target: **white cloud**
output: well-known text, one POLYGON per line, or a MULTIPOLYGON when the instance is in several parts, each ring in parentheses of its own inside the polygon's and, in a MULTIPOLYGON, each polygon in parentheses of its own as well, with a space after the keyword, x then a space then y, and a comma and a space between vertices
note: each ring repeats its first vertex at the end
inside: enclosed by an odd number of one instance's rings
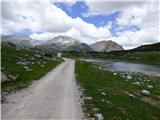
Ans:
POLYGON ((159 40, 156 33, 145 30, 141 30, 139 31, 134 31, 136 32, 131 31, 127 31, 120 33, 118 37, 112 37, 111 39, 116 42, 122 45, 125 49, 129 49, 140 46, 140 45, 145 44, 150 44, 158 42, 159 40))
POLYGON ((122 15, 118 18, 117 19, 117 24, 124 26, 136 25, 140 27, 142 29, 139 31, 134 32, 130 31, 126 31, 118 34, 120 36, 115 39, 120 43, 126 48, 131 48, 139 46, 143 44, 149 44, 156 42, 160 42, 159 19, 160 10, 159 9, 159 4, 156 3, 158 2, 151 1, 153 2, 149 2, 142 5, 144 6, 138 7, 131 7, 127 9, 125 9, 122 13, 122 15), (128 39, 128 43, 127 41, 128 39))
POLYGON ((103 15, 110 14, 115 11, 120 11, 121 13, 117 20, 116 24, 120 26, 115 30, 118 31, 121 27, 135 25, 139 27, 141 29, 138 31, 133 31, 129 30, 125 31, 119 31, 118 36, 119 37, 111 37, 110 39, 122 45, 126 49, 133 48, 139 46, 143 44, 149 44, 156 42, 160 42, 160 32, 159 30, 160 26, 159 20, 160 22, 159 16, 160 18, 160 11, 159 2, 156 0, 115 0, 115 2, 108 0, 109 1, 102 0, 102 2, 96 1, 97 2, 93 2, 92 0, 87 0, 87 2, 86 2, 89 7, 89 9, 86 14, 85 12, 84 14, 86 17, 96 15, 103 15))
POLYGON ((145 3, 151 0, 85 0, 85 1, 89 8, 89 10, 83 14, 84 16, 89 17, 87 16, 101 15, 105 15, 110 14, 116 11, 123 11, 124 9, 136 6, 140 7, 145 3))
MULTIPOLYGON (((160 41, 159 37, 159 7, 157 3, 148 2, 144 2, 144 0, 140 2, 136 1, 123 1, 110 2, 112 1, 107 2, 104 0, 96 1, 98 2, 88 1, 86 2, 89 7, 89 11, 84 14, 89 15, 102 14, 100 15, 111 13, 114 11, 119 10, 121 11, 121 15, 117 19, 117 24, 121 26, 138 25, 142 30, 133 32, 129 30, 130 31, 119 32, 117 37, 112 36, 109 30, 111 27, 112 22, 105 26, 97 28, 95 25, 88 23, 84 21, 80 18, 72 18, 66 14, 63 10, 57 7, 53 4, 51 4, 57 0, 40 0, 42 1, 34 0, 20 0, 15 2, 15 0, 8 0, 8 2, 2 2, 2 30, 3 34, 9 34, 13 32, 20 32, 24 29, 29 29, 34 33, 30 36, 35 39, 44 40, 50 39, 58 35, 66 35, 77 38, 84 42, 88 43, 92 43, 102 39, 106 39, 106 40, 110 39, 115 41, 122 45, 126 49, 135 47, 144 44, 152 43, 160 41), (37 32, 42 32, 41 34, 37 34, 37 32)), ((76 2, 71 0, 70 3, 74 4, 76 2)))
POLYGON ((80 18, 78 18, 74 19, 67 15, 64 11, 52 4, 53 1, 39 2, 37 2, 37 0, 32 1, 34 2, 2 2, 2 15, 3 33, 21 32, 24 29, 31 29, 34 33, 31 38, 40 39, 48 39, 52 37, 53 36, 61 34, 65 35, 66 34, 70 36, 80 36, 78 37, 86 40, 83 40, 87 42, 87 39, 96 39, 100 37, 105 37, 110 36, 110 34, 109 30, 104 27, 97 28, 92 24, 87 23, 85 22, 80 18), (44 32, 41 34, 35 34, 38 32, 44 32))

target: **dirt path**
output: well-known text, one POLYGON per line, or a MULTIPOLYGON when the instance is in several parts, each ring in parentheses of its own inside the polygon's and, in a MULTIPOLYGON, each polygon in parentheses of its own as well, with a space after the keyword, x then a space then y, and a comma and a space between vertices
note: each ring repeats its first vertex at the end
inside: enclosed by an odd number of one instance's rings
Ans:
POLYGON ((66 61, 61 64, 57 67, 51 71, 38 81, 34 83, 28 88, 21 91, 15 94, 12 94, 8 96, 8 103, 4 104, 2 104, 2 119, 17 119, 15 120, 22 119, 36 119, 41 120, 52 119, 83 119, 83 115, 81 106, 79 100, 80 99, 78 90, 75 82, 74 67, 75 61, 70 59, 66 59, 66 61))

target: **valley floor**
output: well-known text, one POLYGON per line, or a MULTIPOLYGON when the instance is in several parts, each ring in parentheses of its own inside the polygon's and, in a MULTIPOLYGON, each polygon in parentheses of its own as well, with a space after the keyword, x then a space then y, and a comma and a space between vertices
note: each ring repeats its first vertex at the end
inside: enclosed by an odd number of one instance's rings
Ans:
POLYGON ((3 104, 2 105, 2 119, 55 119, 83 119, 83 115, 82 110, 80 103, 80 97, 78 89, 76 85, 75 77, 74 72, 74 67, 75 61, 70 59, 66 59, 65 62, 64 62, 44 76, 44 77, 34 83, 26 89, 21 90, 21 91, 14 94, 10 94, 7 98, 7 103, 3 104))

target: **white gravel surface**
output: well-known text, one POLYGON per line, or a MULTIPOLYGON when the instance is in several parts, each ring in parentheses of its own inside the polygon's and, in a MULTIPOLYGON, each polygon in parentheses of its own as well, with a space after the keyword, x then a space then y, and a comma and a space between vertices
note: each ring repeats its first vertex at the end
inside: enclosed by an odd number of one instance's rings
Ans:
POLYGON ((83 115, 82 110, 80 103, 80 100, 78 88, 76 85, 74 70, 75 65, 75 61, 70 59, 66 59, 65 62, 64 62, 48 73, 38 81, 34 82, 31 86, 16 93, 8 95, 7 99, 9 103, 2 104, 2 112, 2 119, 5 120, 9 120, 13 119, 18 120, 26 120, 30 119, 35 120, 46 120, 63 119, 74 120, 79 119, 83 119, 83 115))

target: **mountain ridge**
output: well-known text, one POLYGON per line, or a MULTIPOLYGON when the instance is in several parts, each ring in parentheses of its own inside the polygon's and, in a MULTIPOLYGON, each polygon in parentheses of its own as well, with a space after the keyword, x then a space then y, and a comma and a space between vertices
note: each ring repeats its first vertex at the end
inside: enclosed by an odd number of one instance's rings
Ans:
POLYGON ((99 41, 91 45, 90 45, 92 49, 98 52, 104 52, 117 51, 124 50, 122 46, 117 43, 112 41, 113 40, 102 40, 104 41, 99 41))

